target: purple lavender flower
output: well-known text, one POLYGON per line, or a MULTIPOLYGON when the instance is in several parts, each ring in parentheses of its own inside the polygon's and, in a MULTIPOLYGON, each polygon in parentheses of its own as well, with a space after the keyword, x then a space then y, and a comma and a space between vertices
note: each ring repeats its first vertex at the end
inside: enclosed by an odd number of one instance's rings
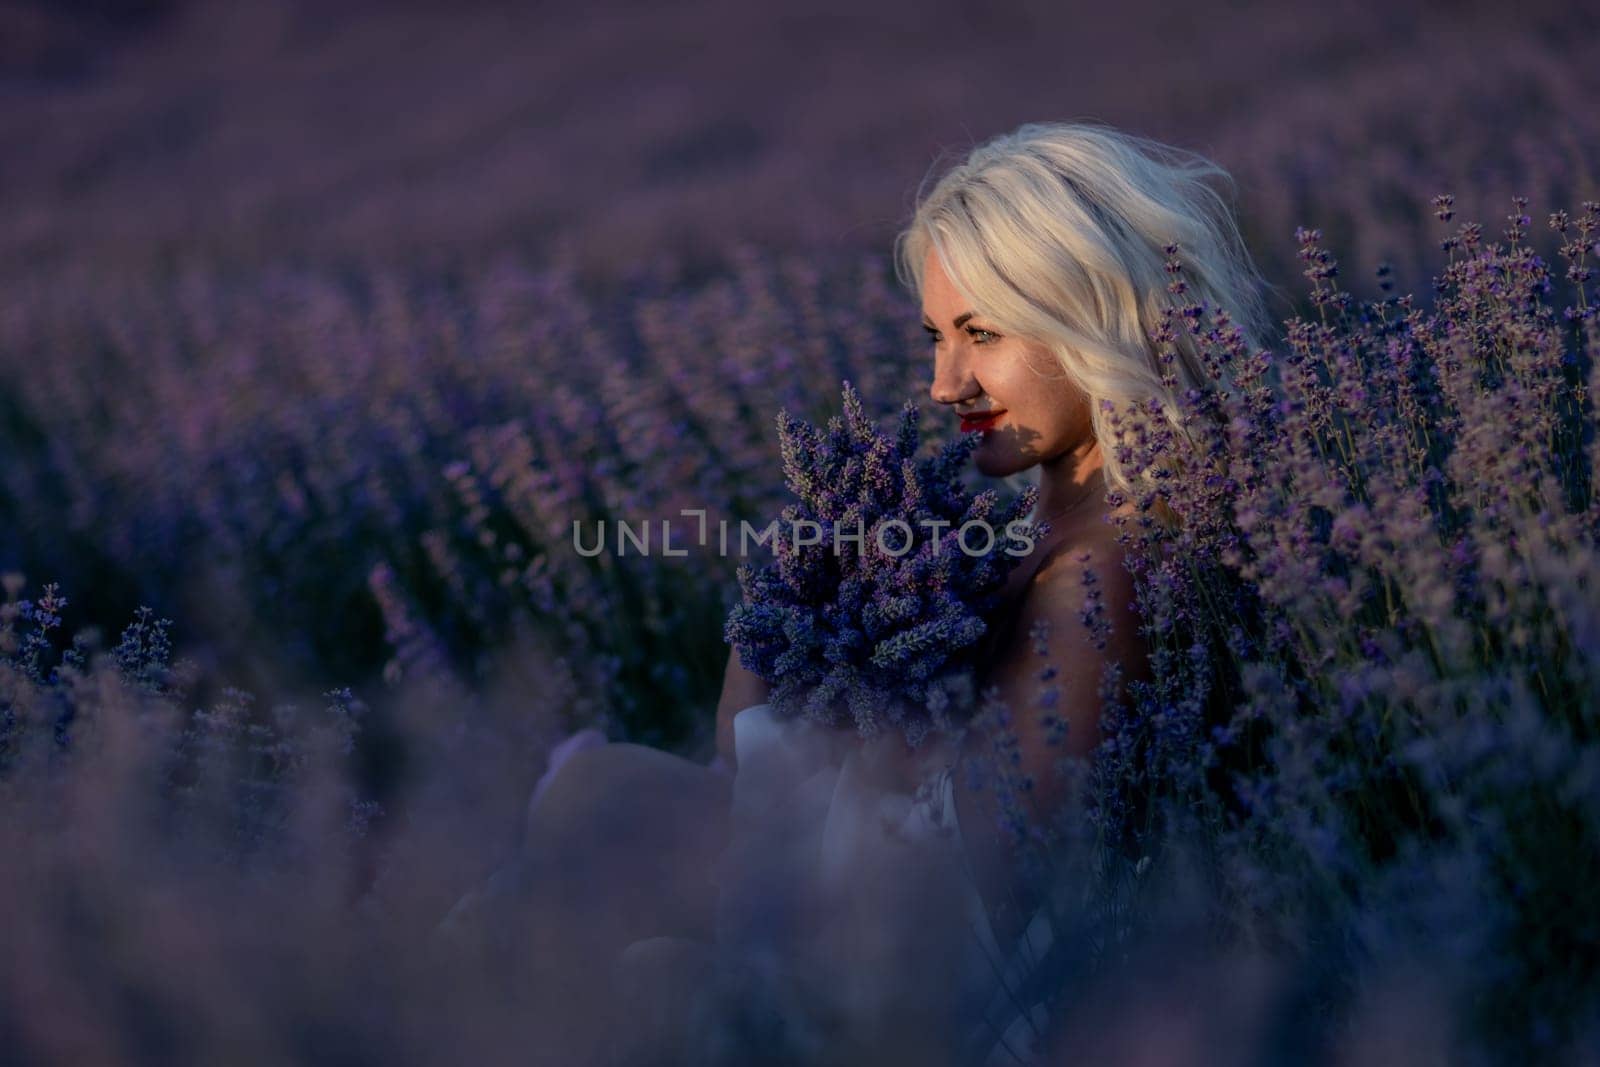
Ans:
POLYGON ((781 714, 804 715, 833 726, 850 720, 863 735, 875 734, 888 720, 917 744, 930 728, 950 725, 950 709, 971 705, 975 651, 1006 576, 1021 556, 1006 538, 1033 530, 1022 520, 1037 496, 1031 487, 1004 504, 993 489, 971 494, 963 485, 961 471, 976 442, 971 436, 950 442, 931 456, 920 456, 916 403, 905 402, 894 435, 884 434, 868 416, 849 381, 843 384, 844 415, 831 418, 824 431, 780 411, 778 423, 786 482, 798 499, 784 508, 773 564, 739 569, 743 600, 730 614, 724 632, 745 666, 773 684, 772 702, 781 714), (824 532, 820 544, 783 534, 814 522, 824 532), (967 523, 986 525, 992 536, 960 538, 967 523))

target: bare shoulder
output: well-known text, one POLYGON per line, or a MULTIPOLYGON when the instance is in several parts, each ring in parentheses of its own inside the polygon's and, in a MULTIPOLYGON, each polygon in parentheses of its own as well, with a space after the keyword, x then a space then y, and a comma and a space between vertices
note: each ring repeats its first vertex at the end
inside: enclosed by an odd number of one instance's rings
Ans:
POLYGON ((1054 549, 1035 574, 1024 595, 1021 613, 1024 627, 1041 619, 1049 620, 1053 633, 1059 633, 1062 623, 1076 622, 1081 630, 1085 628, 1082 614, 1097 599, 1102 611, 1110 615, 1113 624, 1126 616, 1134 598, 1134 581, 1126 563, 1126 550, 1118 541, 1119 528, 1100 515, 1095 515, 1075 525, 1061 545, 1054 549))
MULTIPOLYGON (((1097 515, 1067 531, 1040 566, 1023 592, 1009 642, 997 651, 990 677, 1009 708, 1022 712, 1015 717, 1026 762, 1030 746, 1045 746, 1051 733, 1028 709, 1038 707, 1042 687, 1047 683, 1057 691, 1050 703, 1066 722, 1068 751, 1085 755, 1098 739, 1099 686, 1105 667, 1114 661, 1123 664, 1123 679, 1142 673, 1144 646, 1134 602, 1135 586, 1123 546, 1117 542, 1118 527, 1097 515), (1045 648, 1035 648, 1034 634, 1044 632, 1045 648)), ((1034 755, 1041 765, 1054 759, 1056 754, 1041 747, 1034 755)))

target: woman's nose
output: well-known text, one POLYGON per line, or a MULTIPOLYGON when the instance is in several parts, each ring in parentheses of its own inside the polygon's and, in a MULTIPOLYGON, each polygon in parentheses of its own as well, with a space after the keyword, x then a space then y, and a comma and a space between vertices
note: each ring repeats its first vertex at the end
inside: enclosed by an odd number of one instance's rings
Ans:
POLYGON ((941 358, 936 359, 934 376, 929 395, 935 402, 948 405, 975 398, 981 394, 981 388, 963 360, 941 358))

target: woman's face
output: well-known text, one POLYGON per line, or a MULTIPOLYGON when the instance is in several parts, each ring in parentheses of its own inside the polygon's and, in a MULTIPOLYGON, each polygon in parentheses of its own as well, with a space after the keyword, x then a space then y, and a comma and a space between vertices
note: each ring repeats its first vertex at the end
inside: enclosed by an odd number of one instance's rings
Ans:
POLYGON ((1004 477, 1082 447, 1093 438, 1088 398, 1065 379, 1061 366, 1044 345, 1021 337, 1003 335, 975 311, 946 274, 936 252, 931 247, 925 261, 922 290, 923 324, 934 344, 934 375, 930 396, 962 417, 962 430, 983 435, 974 457, 978 469, 987 476, 1004 477))

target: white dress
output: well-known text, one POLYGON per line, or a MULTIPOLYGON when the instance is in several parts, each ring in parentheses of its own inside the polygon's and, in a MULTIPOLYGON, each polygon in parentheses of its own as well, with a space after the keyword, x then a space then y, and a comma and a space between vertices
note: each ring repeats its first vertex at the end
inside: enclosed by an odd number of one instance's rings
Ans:
POLYGON ((991 1067, 1032 1063, 1049 1016, 1042 1005, 1019 1003, 1020 982, 1052 943, 1051 924, 1041 908, 1016 944, 1001 949, 971 871, 953 791, 959 756, 951 739, 929 739, 907 763, 897 758, 905 744, 893 730, 872 741, 797 719, 780 719, 767 703, 739 711, 733 721, 736 754, 730 843, 718 866, 717 949, 740 958, 748 973, 778 989, 793 981, 826 1006, 824 1016, 844 1026, 914 1030, 945 1026, 942 1047, 959 1047, 956 1062, 991 1067))

